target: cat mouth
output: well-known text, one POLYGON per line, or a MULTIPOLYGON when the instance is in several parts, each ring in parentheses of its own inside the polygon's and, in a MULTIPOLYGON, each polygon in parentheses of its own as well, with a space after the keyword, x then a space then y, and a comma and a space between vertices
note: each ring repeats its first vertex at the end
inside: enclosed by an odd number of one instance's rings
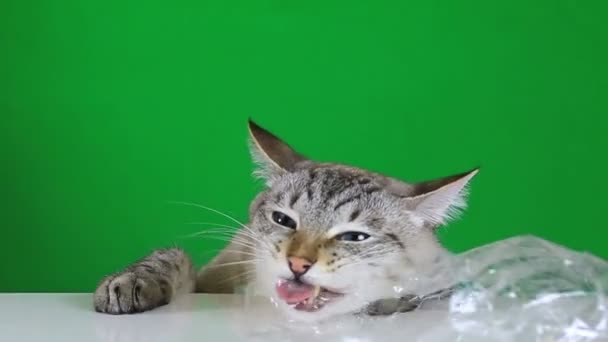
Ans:
POLYGON ((300 281, 292 280, 287 280, 281 279, 276 284, 275 288, 279 297, 296 310, 308 312, 315 312, 321 309, 328 304, 343 296, 343 294, 329 290, 320 286, 308 284, 300 281))

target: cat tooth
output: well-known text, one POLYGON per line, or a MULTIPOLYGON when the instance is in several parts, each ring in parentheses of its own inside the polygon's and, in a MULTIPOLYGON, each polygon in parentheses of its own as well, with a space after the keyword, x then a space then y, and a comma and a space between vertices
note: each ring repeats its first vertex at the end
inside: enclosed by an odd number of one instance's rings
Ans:
POLYGON ((312 298, 314 298, 318 297, 321 291, 321 286, 317 285, 314 288, 313 294, 312 298))

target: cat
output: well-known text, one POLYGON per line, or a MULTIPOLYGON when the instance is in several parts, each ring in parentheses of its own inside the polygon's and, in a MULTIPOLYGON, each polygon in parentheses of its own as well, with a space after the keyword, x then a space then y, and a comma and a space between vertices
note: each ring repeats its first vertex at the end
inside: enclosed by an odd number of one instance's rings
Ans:
POLYGON ((244 286, 253 286, 258 293, 270 297, 290 317, 303 320, 321 319, 336 315, 360 312, 366 308, 370 314, 385 314, 412 309, 411 300, 386 301, 395 297, 394 286, 399 275, 425 268, 446 252, 436 237, 436 229, 447 222, 464 208, 468 184, 479 169, 439 179, 412 184, 351 166, 311 161, 276 136, 249 119, 250 149, 256 168, 255 174, 265 181, 265 189, 254 198, 249 209, 249 224, 236 232, 227 246, 206 266, 197 272, 188 256, 180 248, 158 250, 123 270, 102 280, 94 294, 95 311, 111 314, 128 314, 150 310, 168 303, 180 293, 233 293, 244 286))

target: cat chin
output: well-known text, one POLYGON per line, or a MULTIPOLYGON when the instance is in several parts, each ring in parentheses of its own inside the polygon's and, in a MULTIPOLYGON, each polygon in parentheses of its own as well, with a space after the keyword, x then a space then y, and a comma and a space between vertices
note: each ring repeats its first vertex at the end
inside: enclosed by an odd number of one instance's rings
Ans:
POLYGON ((325 305, 317 311, 309 312, 295 309, 293 305, 288 304, 277 296, 275 288, 276 280, 289 275, 286 270, 279 267, 271 261, 265 261, 267 262, 258 264, 258 272, 252 284, 253 293, 270 299, 281 315, 290 320, 296 321, 311 322, 319 321, 339 316, 353 314, 362 310, 370 303, 381 298, 389 298, 395 295, 393 288, 394 284, 383 280, 380 273, 372 279, 367 277, 361 278, 353 278, 351 283, 360 284, 361 286, 346 293, 341 297, 325 305))
POLYGON ((273 301, 278 309, 283 313, 288 320, 313 323, 336 317, 352 314, 359 311, 367 305, 367 303, 358 300, 354 301, 350 296, 345 296, 334 302, 327 305, 317 311, 311 312, 296 310, 293 306, 289 305, 277 298, 273 298, 273 301))
MULTIPOLYGON (((359 295, 346 294, 332 302, 326 304, 321 308, 316 311, 310 312, 296 309, 293 305, 288 304, 277 296, 273 287, 274 282, 264 281, 257 281, 255 294, 269 298, 280 314, 290 321, 308 322, 312 323, 334 317, 352 314, 361 310, 370 302, 359 295)), ((271 277, 264 277, 265 280, 271 277)))

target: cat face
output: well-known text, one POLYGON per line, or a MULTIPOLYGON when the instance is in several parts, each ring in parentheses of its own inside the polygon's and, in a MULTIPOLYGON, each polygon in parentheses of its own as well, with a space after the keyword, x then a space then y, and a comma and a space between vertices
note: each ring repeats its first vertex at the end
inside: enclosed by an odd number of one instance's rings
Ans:
POLYGON ((415 184, 409 184, 361 169, 341 165, 317 163, 304 158, 275 136, 251 122, 252 152, 260 167, 258 172, 266 180, 267 188, 253 202, 250 209, 250 227, 255 233, 259 247, 256 251, 256 284, 259 290, 274 299, 278 306, 297 319, 322 319, 329 316, 357 311, 374 301, 395 296, 394 286, 399 284, 403 276, 429 265, 444 251, 435 237, 434 228, 443 223, 454 214, 455 210, 464 206, 463 190, 475 171, 434 181, 415 184))

